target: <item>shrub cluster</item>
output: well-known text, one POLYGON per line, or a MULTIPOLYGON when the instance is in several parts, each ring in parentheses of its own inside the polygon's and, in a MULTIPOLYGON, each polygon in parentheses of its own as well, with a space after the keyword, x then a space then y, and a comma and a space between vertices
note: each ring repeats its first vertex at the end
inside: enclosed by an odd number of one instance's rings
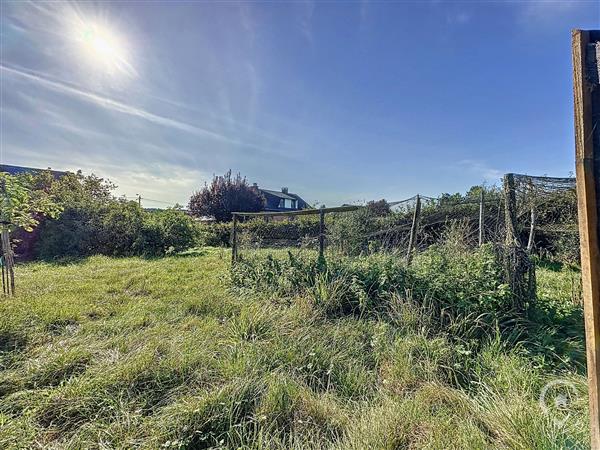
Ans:
MULTIPOLYGON (((255 219, 244 222, 238 223, 238 232, 242 235, 251 235, 252 239, 277 241, 275 240, 297 241, 307 236, 313 237, 318 236, 319 230, 319 220, 317 215, 296 218, 295 220, 273 221, 266 221, 262 219, 255 219)), ((199 226, 200 240, 204 246, 226 246, 230 245, 231 233, 231 223, 215 223, 211 224, 203 224, 199 226)))
POLYGON ((114 256, 140 255, 151 256, 163 255, 171 252, 184 250, 198 243, 198 227, 193 219, 180 210, 145 211, 135 202, 115 198, 112 194, 115 185, 93 175, 85 176, 80 173, 67 173, 56 180, 49 171, 44 172, 34 177, 34 189, 45 192, 61 207, 62 213, 56 218, 40 218, 39 228, 34 235, 22 234, 24 248, 33 249, 33 255, 45 259, 65 257, 77 257, 99 254, 114 256))
POLYGON ((196 244, 198 232, 193 219, 183 212, 175 209, 152 212, 144 211, 134 202, 114 201, 99 205, 95 204, 86 206, 79 205, 66 208, 62 215, 57 220, 47 220, 42 224, 37 249, 39 258, 46 259, 61 257, 76 257, 100 254, 115 256, 143 255, 148 256, 156 256, 184 250, 196 244))
POLYGON ((411 266, 407 266, 399 256, 379 253, 352 258, 341 256, 328 258, 326 262, 316 260, 316 256, 305 253, 301 256, 295 256, 290 252, 276 256, 242 258, 231 270, 233 285, 263 293, 271 293, 274 297, 289 296, 307 296, 329 316, 376 314, 387 311, 398 296, 409 297, 418 303, 432 308, 440 319, 450 323, 459 318, 472 317, 474 326, 469 335, 475 338, 480 332, 488 331, 499 322, 512 315, 510 290, 503 282, 501 263, 492 246, 484 246, 476 250, 460 249, 456 244, 448 243, 433 246, 417 256, 411 266))

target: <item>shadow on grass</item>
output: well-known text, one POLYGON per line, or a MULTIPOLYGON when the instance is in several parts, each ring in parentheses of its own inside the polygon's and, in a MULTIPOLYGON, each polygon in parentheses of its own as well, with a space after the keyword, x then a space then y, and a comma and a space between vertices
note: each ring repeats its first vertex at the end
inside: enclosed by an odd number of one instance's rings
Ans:
POLYGON ((582 308, 572 308, 567 310, 559 309, 553 306, 537 304, 529 312, 527 322, 525 326, 526 334, 520 344, 533 355, 541 356, 554 367, 558 369, 574 370, 578 373, 584 375, 586 370, 585 333, 584 329, 583 312, 582 308))
POLYGON ((42 262, 52 266, 62 267, 65 266, 80 264, 87 262, 91 256, 66 256, 58 258, 40 258, 34 261, 42 262))
POLYGON ((9 330, 2 330, 0 333, 0 353, 14 352, 18 351, 26 346, 27 339, 24 334, 16 332, 9 330))
POLYGON ((119 255, 105 255, 101 253, 83 256, 66 256, 54 258, 40 258, 26 261, 24 259, 21 263, 28 263, 36 261, 59 267, 86 263, 91 258, 95 256, 105 256, 114 259, 138 258, 150 261, 172 258, 181 258, 205 256, 210 253, 207 248, 201 247, 203 248, 194 248, 179 252, 168 253, 156 255, 143 254, 119 255))
POLYGON ((560 272, 566 269, 572 270, 580 273, 580 268, 572 264, 566 264, 562 262, 557 261, 553 261, 545 259, 541 259, 536 262, 537 267, 541 268, 546 269, 553 272, 560 272))

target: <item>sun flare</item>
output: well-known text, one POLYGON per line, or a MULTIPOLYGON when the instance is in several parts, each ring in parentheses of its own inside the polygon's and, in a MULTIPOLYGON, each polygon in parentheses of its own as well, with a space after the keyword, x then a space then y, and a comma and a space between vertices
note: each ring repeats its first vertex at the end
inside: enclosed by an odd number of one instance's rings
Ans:
POLYGON ((93 68, 107 73, 111 75, 124 74, 132 74, 133 70, 128 60, 127 48, 123 39, 111 29, 95 24, 85 24, 81 23, 75 31, 75 36, 78 43, 81 56, 84 61, 93 68))

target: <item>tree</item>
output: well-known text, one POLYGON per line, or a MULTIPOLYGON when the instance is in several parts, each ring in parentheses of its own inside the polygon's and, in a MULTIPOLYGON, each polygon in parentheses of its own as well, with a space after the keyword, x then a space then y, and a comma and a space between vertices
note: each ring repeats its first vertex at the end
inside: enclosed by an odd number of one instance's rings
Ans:
POLYGON ((201 190, 196 192, 191 196, 188 207, 192 214, 197 217, 206 216, 212 216, 219 222, 224 222, 232 219, 232 212, 238 211, 251 212, 261 211, 265 205, 265 200, 261 193, 255 188, 248 185, 246 178, 238 174, 233 176, 230 170, 222 176, 214 176, 210 185, 206 184, 201 190))
POLYGON ((391 213, 391 209, 389 203, 384 199, 376 201, 369 201, 366 206, 370 213, 376 216, 386 216, 391 213))
POLYGON ((57 217, 61 210, 60 206, 56 203, 52 195, 43 190, 34 189, 34 183, 33 178, 29 175, 21 175, 15 176, 5 173, 0 173, 0 222, 6 227, 7 231, 12 231, 17 228, 21 228, 27 231, 32 231, 38 224, 41 216, 57 217))
POLYGON ((14 294, 15 289, 13 252, 9 234, 16 229, 20 228, 26 231, 32 231, 38 225, 40 217, 45 215, 54 217, 60 213, 60 207, 46 191, 33 189, 33 178, 29 175, 14 176, 6 173, 0 173, 0 214, 2 258, 0 262, 2 269, 2 285, 4 294, 14 294))

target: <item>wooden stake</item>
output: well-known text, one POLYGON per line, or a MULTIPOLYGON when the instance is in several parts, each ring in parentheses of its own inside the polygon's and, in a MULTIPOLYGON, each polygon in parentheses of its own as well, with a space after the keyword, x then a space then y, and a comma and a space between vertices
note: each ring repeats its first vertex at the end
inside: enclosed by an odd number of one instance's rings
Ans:
POLYGON ((406 260, 407 264, 410 264, 412 260, 413 249, 415 245, 418 228, 418 224, 420 216, 421 206, 421 202, 420 197, 417 193, 416 202, 410 234, 408 248, 406 256, 406 260))
POLYGON ((232 264, 236 263, 238 258, 237 251, 237 215, 233 213, 232 222, 231 242, 232 248, 232 264))
POLYGON ((535 297, 535 267, 530 260, 529 256, 522 245, 517 224, 517 213, 515 183, 514 174, 510 173, 504 176, 505 225, 506 231, 506 237, 503 256, 504 262, 505 279, 512 293, 515 307, 519 310, 523 310, 528 304, 529 300, 535 297))
POLYGON ((590 31, 572 30, 573 82, 576 155, 576 175, 581 255, 582 287, 584 304, 590 421, 591 449, 600 449, 600 235, 598 219, 600 214, 598 200, 600 192, 600 87, 597 80, 600 70, 595 43, 600 40, 600 31, 590 31))
POLYGON ((483 186, 482 186, 480 194, 480 198, 479 219, 479 244, 480 248, 483 245, 484 241, 484 191, 483 186))
POLYGON ((529 253, 531 252, 533 248, 535 235, 536 215, 536 211, 535 206, 531 206, 531 217, 530 230, 527 247, 527 252, 529 253))
POLYGON ((2 229, 1 237, 2 251, 6 268, 6 277, 7 291, 6 289, 8 295, 14 295, 15 291, 14 266, 14 260, 11 247, 8 226, 4 225, 2 229))
POLYGON ((7 295, 7 281, 5 275, 5 271, 4 260, 2 257, 2 265, 1 269, 2 273, 2 284, 3 294, 7 295))
POLYGON ((322 208, 319 213, 320 215, 319 236, 319 259, 323 258, 324 254, 325 240, 325 213, 322 208))
POLYGON ((519 236, 518 237, 517 224, 516 199, 514 174, 509 173, 504 175, 504 183, 505 213, 506 235, 506 245, 510 247, 521 247, 519 236))

